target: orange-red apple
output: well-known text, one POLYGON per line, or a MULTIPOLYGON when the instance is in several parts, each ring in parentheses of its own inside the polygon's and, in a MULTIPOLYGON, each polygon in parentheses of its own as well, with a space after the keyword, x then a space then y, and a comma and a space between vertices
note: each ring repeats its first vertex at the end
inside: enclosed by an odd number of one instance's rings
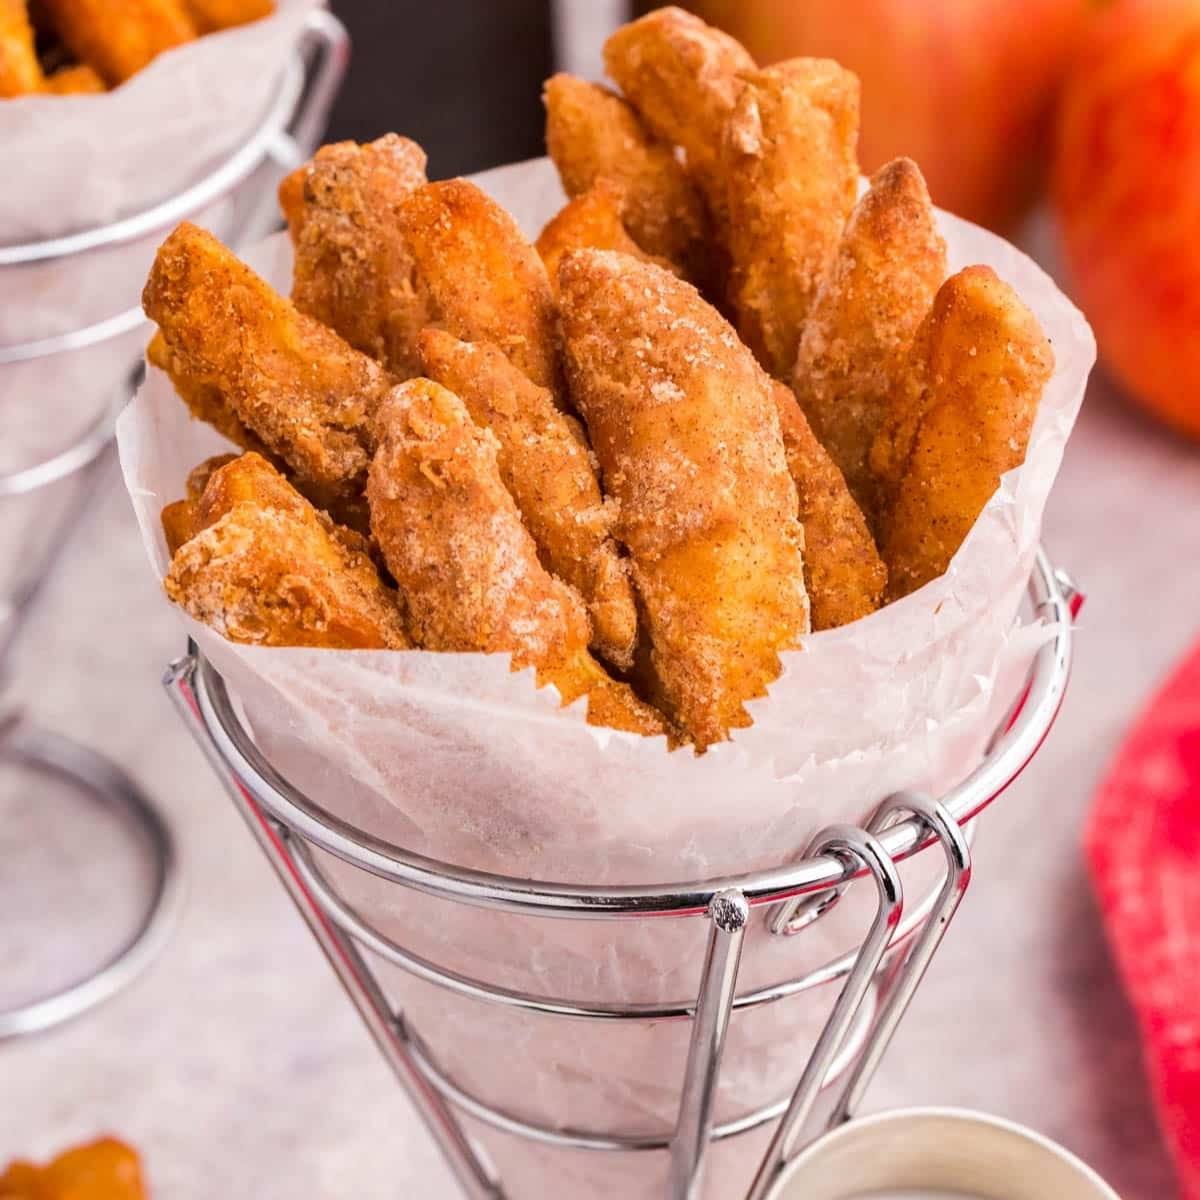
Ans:
POLYGON ((1057 128, 1053 193, 1075 295, 1097 331, 1103 360, 1132 395, 1179 429, 1200 438, 1200 0, 1117 0, 1089 30, 1063 92, 1057 128))
POLYGON ((997 228, 1007 227, 1023 212, 1036 190, 1045 160, 1049 117, 1064 64, 1092 7, 1091 0, 700 0, 692 5, 701 15, 738 36, 761 63, 801 54, 833 57, 860 75, 863 84, 862 163, 868 173, 899 154, 914 158, 924 171, 935 203, 972 220, 997 228))

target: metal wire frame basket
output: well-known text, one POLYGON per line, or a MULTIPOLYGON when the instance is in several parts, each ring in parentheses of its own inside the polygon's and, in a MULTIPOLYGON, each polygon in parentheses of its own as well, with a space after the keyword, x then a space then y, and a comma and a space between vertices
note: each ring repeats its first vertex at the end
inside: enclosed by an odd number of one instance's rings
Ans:
MULTIPOLYGON (((0 246, 0 269, 55 263, 86 273, 90 254, 165 236, 177 223, 227 199, 235 202, 230 237, 256 239, 279 222, 272 188, 257 186, 259 169, 290 170, 308 158, 316 148, 348 63, 349 39, 344 27, 327 12, 317 11, 307 21, 298 46, 261 121, 233 153, 197 183, 150 208, 106 225, 36 242, 0 246)), ((174 849, 169 829, 152 803, 126 774, 101 755, 57 733, 34 726, 16 708, 7 712, 0 724, 0 758, 23 769, 58 778, 121 823, 142 846, 152 868, 144 909, 134 928, 102 964, 62 988, 0 1012, 0 1040, 38 1032, 81 1014, 123 988, 153 957, 164 940, 179 890, 174 849)), ((115 417, 135 389, 142 367, 133 361, 113 397, 68 445, 30 464, 0 474, 0 504, 58 485, 51 518, 39 522, 39 536, 21 547, 19 575, 7 581, 8 591, 0 600, 0 670, 4 665, 74 529, 92 500, 112 448, 115 417)), ((139 304, 87 326, 28 341, 0 345, 0 371, 9 365, 66 357, 132 334, 147 322, 139 304)))
POLYGON ((693 1200, 700 1195, 709 1143, 779 1120, 747 1200, 770 1197, 787 1164, 809 1139, 820 1088, 841 1070, 847 1075, 827 1126, 850 1119, 961 900, 970 878, 970 849, 963 827, 1007 788, 1036 753, 1059 711, 1070 672, 1073 621, 1083 597, 1041 552, 1029 586, 1034 612, 1053 626, 1053 637, 1038 651, 1021 698, 994 735, 978 768, 940 800, 907 793, 886 798, 864 829, 835 825, 818 834, 799 861, 754 874, 652 886, 578 886, 488 874, 429 859, 357 830, 316 804, 277 772, 256 747, 220 676, 194 646, 168 670, 163 684, 319 943, 362 1018, 470 1200, 504 1200, 504 1186, 461 1125, 461 1113, 514 1136, 587 1151, 670 1151, 669 1200, 693 1200), (663 1137, 555 1128, 502 1112, 472 1096, 442 1071, 402 1013, 394 1010, 363 951, 460 995, 558 1018, 603 1022, 655 1019, 692 1021, 688 1057, 674 1132, 663 1137), (531 916, 618 921, 672 917, 707 921, 708 932, 698 994, 670 1004, 593 1003, 511 990, 442 967, 401 947, 369 924, 340 897, 313 860, 313 847, 399 886, 460 903, 531 916), (821 984, 841 980, 841 991, 792 1095, 723 1125, 714 1120, 714 1093, 732 1012, 775 1002, 821 984), (739 994, 736 983, 743 940, 754 909, 764 910, 771 931, 783 937, 822 917, 855 877, 873 877, 879 901, 871 927, 858 949, 801 977, 739 994), (898 862, 938 844, 948 863, 941 889, 905 920, 898 862))

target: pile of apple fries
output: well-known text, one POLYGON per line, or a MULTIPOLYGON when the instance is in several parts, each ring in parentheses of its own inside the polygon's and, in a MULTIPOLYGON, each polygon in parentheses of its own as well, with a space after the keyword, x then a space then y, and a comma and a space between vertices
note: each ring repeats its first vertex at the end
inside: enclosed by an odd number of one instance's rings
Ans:
POLYGON ((546 84, 547 144, 570 200, 531 247, 510 215, 468 180, 427 182, 422 149, 400 136, 326 146, 279 193, 296 254, 292 300, 281 297, 207 233, 184 224, 160 248, 143 301, 159 331, 148 352, 192 410, 246 450, 200 466, 162 518, 173 557, 165 585, 171 599, 233 640, 263 645, 505 652, 570 701, 586 694, 590 722, 705 748, 750 721, 743 704, 763 694, 803 635, 859 619, 941 575, 1005 472, 1021 462, 1053 355, 1034 315, 987 266, 946 277, 945 251, 921 172, 907 159, 884 166, 858 200, 858 80, 833 61, 800 59, 759 70, 738 43, 674 7, 622 27, 606 45, 606 66, 625 94, 561 74, 546 84))
POLYGON ((119 85, 146 65, 161 52, 211 32, 262 18, 274 11, 274 0, 35 0, 0 0, 0 99, 37 93, 60 94, 98 93, 119 85))

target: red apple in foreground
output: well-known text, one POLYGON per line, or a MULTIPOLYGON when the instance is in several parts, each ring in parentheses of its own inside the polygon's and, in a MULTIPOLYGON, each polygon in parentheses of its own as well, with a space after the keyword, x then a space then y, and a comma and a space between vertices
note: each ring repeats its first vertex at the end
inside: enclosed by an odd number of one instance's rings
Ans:
POLYGON ((1050 114, 1065 63, 1094 6, 1090 0, 741 0, 699 0, 691 6, 705 18, 737 35, 762 64, 797 55, 830 56, 856 72, 863 82, 863 111, 860 157, 867 173, 900 154, 916 159, 926 177, 935 204, 994 229, 1012 225, 1035 195, 1046 157, 1050 114))
POLYGON ((1181 431, 1200 438, 1200 0, 1116 0, 1091 27, 1064 88, 1057 130, 1053 194, 1075 296, 1097 331, 1102 359, 1131 395, 1181 431))

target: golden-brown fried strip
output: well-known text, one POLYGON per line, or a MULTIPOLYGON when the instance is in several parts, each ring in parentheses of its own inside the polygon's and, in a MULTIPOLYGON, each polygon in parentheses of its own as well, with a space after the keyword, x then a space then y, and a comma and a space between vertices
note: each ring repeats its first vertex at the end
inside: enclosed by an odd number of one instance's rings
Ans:
POLYGON ((651 131, 666 142, 684 148, 689 166, 704 178, 714 166, 721 133, 734 106, 740 88, 738 74, 756 69, 754 60, 738 41, 675 6, 661 8, 617 30, 604 45, 605 67, 651 131))
POLYGON ((627 569, 611 537, 612 512, 604 503, 583 432, 574 419, 557 410, 552 393, 534 384, 495 347, 482 343, 465 343, 440 330, 424 330, 419 343, 424 374, 460 397, 477 426, 490 429, 498 441, 497 459, 502 481, 512 496, 537 547, 542 564, 581 594, 592 620, 592 647, 622 669, 631 666, 637 633, 637 615, 627 569))
POLYGON ((412 191, 400 205, 401 227, 417 267, 417 274, 437 322, 465 341, 486 341, 498 346, 536 384, 556 390, 559 383, 558 350, 554 300, 543 263, 509 214, 474 184, 460 178, 425 185, 412 191))
POLYGON ((414 263, 400 229, 398 210, 405 195, 426 182, 424 150, 411 140, 390 134, 364 145, 342 142, 322 147, 311 162, 298 169, 281 184, 280 195, 295 250, 293 300, 297 307, 335 330, 353 346, 375 358, 400 379, 417 373, 416 336, 428 322, 427 308, 417 286, 414 263))
POLYGON ((777 381, 772 384, 789 472, 797 488, 799 517, 804 530, 804 569, 814 631, 839 627, 880 608, 888 575, 864 516, 847 487, 841 472, 814 434, 789 387, 777 381))
POLYGON ((59 95, 86 94, 97 94, 107 90, 104 81, 92 67, 85 65, 77 65, 59 69, 47 78, 45 86, 46 92, 59 95))
POLYGON ((856 152, 859 108, 858 78, 831 60, 801 58, 744 74, 738 99, 720 141, 715 185, 722 190, 722 233, 731 257, 729 298, 741 336, 775 377, 791 379, 803 325, 855 200, 858 177, 856 152))
POLYGON ((212 473, 194 510, 195 533, 174 555, 164 586, 169 596, 195 618, 215 628, 230 640, 269 646, 302 646, 348 649, 407 649, 411 644, 404 629, 399 596, 384 585, 368 555, 353 549, 332 522, 304 499, 259 455, 248 453, 212 473))
POLYGON ((1053 352, 1035 316, 990 267, 974 265, 945 281, 915 340, 894 397, 894 409, 872 446, 870 464, 889 491, 881 522, 881 549, 889 570, 889 597, 898 599, 942 574, 997 486, 1001 475, 1022 462, 1042 391, 1054 368, 1053 352))
POLYGON ((818 438, 829 452, 870 522, 874 523, 878 499, 867 459, 871 444, 886 416, 889 393, 918 327, 946 275, 946 252, 922 175, 912 160, 898 159, 880 169, 872 179, 870 190, 859 200, 842 235, 834 262, 819 290, 802 335, 794 375, 795 393, 818 438))
POLYGON ((29 19, 26 0, 0 0, 0 98, 8 98, 40 91, 43 84, 43 75, 35 51, 34 31, 29 19))
POLYGON ((274 0, 184 0, 186 9, 200 32, 207 33, 257 20, 269 15, 275 10, 274 0))
POLYGON ((321 323, 299 312, 211 235, 185 222, 160 247, 142 298, 147 315, 159 325, 168 354, 163 364, 191 407, 206 417, 230 414, 294 471, 298 483, 318 504, 334 510, 361 497, 373 442, 372 412, 393 381, 373 360, 352 348, 321 323))
POLYGON ((536 667, 539 683, 554 683, 567 703, 585 693, 589 695, 589 720, 644 734, 665 732, 660 716, 626 686, 611 679, 588 652, 588 620, 579 594, 541 567, 535 546, 500 475, 495 435, 475 425, 462 402, 449 390, 420 377, 398 386, 380 412, 381 444, 371 467, 368 490, 373 530, 389 568, 407 597, 411 632, 419 646, 431 650, 511 653, 513 668, 536 667))
POLYGON ((157 329, 146 350, 147 362, 168 374, 177 393, 184 402, 193 417, 210 425, 227 438, 242 448, 269 455, 265 447, 255 435, 242 424, 219 388, 211 384, 200 383, 186 375, 180 362, 169 348, 161 330, 157 329))
POLYGON ((618 502, 617 537, 627 546, 651 647, 649 660, 667 713, 701 749, 725 737, 729 728, 750 722, 742 703, 762 694, 779 669, 778 651, 795 645, 808 628, 796 491, 788 472, 770 382, 725 321, 689 285, 657 267, 609 252, 584 250, 564 257, 559 274, 566 364, 572 397, 585 418, 609 496, 618 502))
POLYGON ((169 504, 162 509, 161 519, 169 552, 173 556, 177 549, 198 532, 200 527, 197 506, 213 473, 236 459, 238 455, 226 454, 207 459, 190 472, 187 481, 185 498, 169 504))
POLYGON ((178 0, 124 0, 116 7, 108 0, 42 0, 57 33, 76 58, 93 68, 111 87, 119 84, 144 67, 163 51, 194 39, 197 35, 196 27, 178 0))
POLYGON ((630 105, 603 86, 560 73, 545 82, 546 148, 557 168, 565 191, 572 198, 590 191, 600 180, 612 180, 622 192, 621 216, 634 241, 648 254, 672 261, 688 278, 703 275, 710 242, 709 218, 702 197, 669 143, 660 142, 647 131, 630 105))
POLYGON ((547 224, 539 236, 536 247, 545 265, 552 287, 556 287, 558 263, 569 250, 589 248, 611 250, 627 254, 645 261, 652 261, 667 269, 679 271, 668 259, 651 256, 643 251, 627 232, 621 217, 622 194, 618 185, 608 179, 599 179, 589 190, 578 195, 564 206, 547 224))
POLYGON ((0 1196, 5 1200, 145 1200, 146 1194, 138 1153, 113 1137, 103 1139, 65 1151, 43 1166, 20 1160, 10 1163, 0 1175, 0 1196))

